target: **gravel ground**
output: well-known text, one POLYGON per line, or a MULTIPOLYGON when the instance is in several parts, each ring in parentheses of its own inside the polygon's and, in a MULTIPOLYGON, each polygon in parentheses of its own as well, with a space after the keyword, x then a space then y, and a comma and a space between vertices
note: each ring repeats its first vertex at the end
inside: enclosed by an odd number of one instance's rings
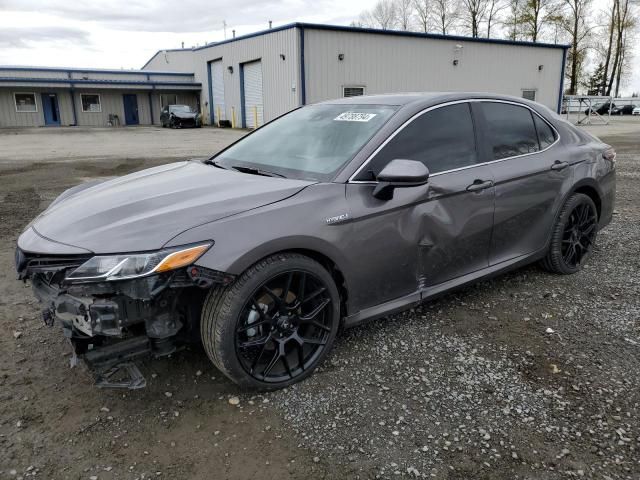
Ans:
POLYGON ((0 285, 0 478, 138 479, 147 478, 337 478, 556 479, 562 478, 639 479, 640 471, 640 131, 602 137, 619 151, 617 205, 613 223, 599 234, 596 250, 585 270, 573 276, 554 276, 533 265, 442 297, 418 308, 344 332, 327 362, 309 380, 282 391, 264 395, 242 394, 213 368, 202 351, 195 348, 142 366, 150 384, 146 390, 126 393, 96 390, 83 370, 68 370, 68 347, 59 333, 42 327, 30 290, 12 279, 12 249, 19 230, 62 189, 85 178, 121 173, 162 162, 158 159, 119 164, 95 160, 0 171, 0 267, 7 273, 0 285))

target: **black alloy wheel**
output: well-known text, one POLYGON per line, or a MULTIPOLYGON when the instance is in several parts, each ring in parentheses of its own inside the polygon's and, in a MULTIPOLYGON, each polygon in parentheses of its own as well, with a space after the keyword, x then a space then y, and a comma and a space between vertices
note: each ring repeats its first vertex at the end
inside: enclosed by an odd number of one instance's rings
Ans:
POLYGON ((563 235, 561 251, 564 263, 571 268, 578 268, 586 256, 591 252, 597 231, 597 213, 590 204, 585 202, 580 204, 573 209, 565 226, 563 235))
POLYGON ((562 274, 570 274, 578 272, 583 266, 592 252, 595 244, 598 228, 598 213, 595 203, 589 196, 579 193, 573 193, 568 199, 560 210, 553 229, 548 252, 546 256, 542 261, 542 266, 552 272, 562 274))
POLYGON ((333 277, 328 269, 313 259, 297 253, 286 252, 273 255, 262 260, 250 267, 228 286, 216 286, 209 293, 203 307, 200 329, 202 342, 207 354, 219 370, 241 387, 268 390, 286 387, 309 376, 329 353, 337 335, 341 321, 339 292, 333 277))
POLYGON ((311 367, 327 345, 329 336, 332 331, 331 299, 326 286, 314 275, 305 271, 292 270, 277 275, 260 286, 247 302, 240 315, 236 330, 236 351, 242 365, 248 374, 262 382, 281 382, 294 379, 311 367))

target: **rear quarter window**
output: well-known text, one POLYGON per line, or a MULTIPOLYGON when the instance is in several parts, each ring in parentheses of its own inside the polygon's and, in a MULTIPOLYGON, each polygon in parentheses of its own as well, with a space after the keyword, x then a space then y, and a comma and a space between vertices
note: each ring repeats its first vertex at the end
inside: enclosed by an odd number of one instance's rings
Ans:
POLYGON ((545 149, 552 145, 555 141, 556 137, 555 133, 551 127, 543 120, 539 116, 534 114, 533 116, 541 150, 545 149))

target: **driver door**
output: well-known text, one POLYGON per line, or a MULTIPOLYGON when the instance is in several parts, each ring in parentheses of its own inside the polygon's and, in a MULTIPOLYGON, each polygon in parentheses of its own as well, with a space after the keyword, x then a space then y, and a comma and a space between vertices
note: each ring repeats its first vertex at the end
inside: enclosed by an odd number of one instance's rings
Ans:
POLYGON ((356 174, 346 187, 346 195, 351 215, 354 236, 350 250, 354 263, 361 265, 357 280, 370 287, 359 291, 362 298, 354 299, 363 309, 398 298, 487 267, 494 213, 494 187, 490 169, 479 162, 470 107, 468 103, 458 103, 437 108, 424 112, 399 129, 356 174), (431 172, 427 185, 396 189, 390 201, 374 198, 375 177, 390 161, 398 158, 422 161, 431 172))

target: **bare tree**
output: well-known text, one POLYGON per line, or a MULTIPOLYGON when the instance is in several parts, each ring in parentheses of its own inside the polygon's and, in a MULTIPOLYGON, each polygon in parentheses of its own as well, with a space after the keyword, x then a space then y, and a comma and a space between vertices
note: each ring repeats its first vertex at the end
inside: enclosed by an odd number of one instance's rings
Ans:
POLYGON ((415 12, 415 16, 419 27, 422 32, 427 33, 431 28, 433 12, 433 0, 413 0, 413 8, 415 12))
POLYGON ((396 28, 396 6, 393 0, 378 0, 378 1, 371 10, 363 12, 360 17, 360 22, 367 27, 378 28, 385 30, 396 28))
POLYGON ((414 5, 412 0, 395 0, 395 4, 396 22, 398 27, 402 30, 407 31, 411 30, 413 26, 414 10, 414 5))
POLYGON ((520 16, 520 20, 522 24, 525 38, 534 42, 538 41, 544 24, 549 20, 548 16, 552 14, 550 10, 550 0, 525 0, 522 4, 522 10, 520 16))
POLYGON ((489 3, 486 16, 487 34, 487 38, 491 38, 491 31, 494 24, 500 23, 500 18, 501 12, 507 8, 507 5, 504 0, 489 0, 489 3))
POLYGON ((508 13, 507 18, 504 23, 507 30, 506 34, 508 39, 515 41, 521 38, 522 25, 521 16, 521 7, 523 0, 509 0, 508 7, 508 13))
POLYGON ((588 42, 593 27, 590 25, 588 15, 593 0, 562 0, 563 14, 559 19, 560 24, 569 36, 570 40, 570 47, 568 53, 569 84, 568 93, 573 95, 577 93, 577 89, 587 51, 589 46, 588 42))
POLYGON ((636 5, 630 0, 615 0, 614 4, 615 30, 615 53, 613 60, 611 73, 606 91, 606 95, 610 95, 613 88, 614 81, 617 77, 616 84, 616 91, 619 87, 621 73, 626 52, 628 54, 628 48, 626 45, 627 37, 627 31, 633 28, 636 22, 634 8, 636 5))
POLYGON ((464 27, 468 30, 472 37, 479 37, 480 27, 485 20, 490 0, 460 0, 460 17, 464 27))
POLYGON ((439 33, 445 35, 450 33, 450 30, 454 28, 459 14, 457 0, 433 0, 433 14, 439 33))

